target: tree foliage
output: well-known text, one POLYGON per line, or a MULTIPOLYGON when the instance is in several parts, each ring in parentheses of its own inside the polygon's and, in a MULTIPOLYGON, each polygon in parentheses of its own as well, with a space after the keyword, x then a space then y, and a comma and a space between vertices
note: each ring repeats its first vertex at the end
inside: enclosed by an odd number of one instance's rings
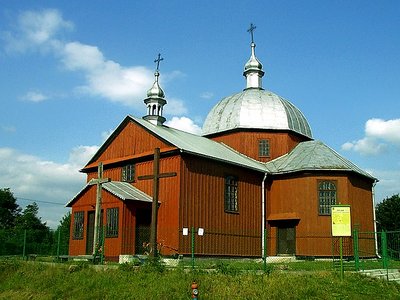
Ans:
POLYGON ((399 194, 388 197, 376 206, 376 217, 378 225, 378 230, 381 231, 381 230, 390 231, 400 230, 400 195, 399 194))
POLYGON ((0 229, 6 229, 13 228, 15 224, 16 219, 19 215, 21 211, 21 209, 17 203, 16 204, 16 199, 13 194, 8 187, 3 189, 0 189, 0 229))

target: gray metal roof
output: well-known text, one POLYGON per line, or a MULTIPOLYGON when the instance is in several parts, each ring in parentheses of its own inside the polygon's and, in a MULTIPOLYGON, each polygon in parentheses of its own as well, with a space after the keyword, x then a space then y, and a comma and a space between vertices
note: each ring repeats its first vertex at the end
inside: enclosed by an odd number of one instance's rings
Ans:
POLYGON ((108 191, 122 200, 135 200, 145 202, 152 202, 152 197, 143 192, 127 182, 113 181, 105 183, 101 186, 108 191))
POLYGON ((342 171, 347 171, 354 172, 369 178, 376 180, 375 178, 365 171, 361 169, 354 164, 320 141, 308 141, 300 143, 289 153, 266 163, 267 168, 274 174, 278 174, 291 173, 301 171, 315 171, 319 170, 342 171))
MULTIPOLYGON (((127 182, 112 181, 101 184, 103 188, 123 201, 128 200, 132 200, 146 202, 152 202, 152 197, 143 192, 127 182)), ((65 206, 67 207, 71 206, 74 201, 86 190, 92 185, 89 181, 65 206)))
POLYGON ((256 170, 262 172, 266 172, 267 170, 265 164, 246 156, 222 143, 214 141, 204 137, 189 133, 176 129, 165 126, 157 126, 145 120, 129 116, 134 121, 138 123, 165 141, 178 148, 183 152, 189 153, 240 166, 256 170))
POLYGON ((284 130, 291 130, 307 137, 312 138, 311 129, 308 122, 302 112, 291 103, 279 96, 271 92, 262 89, 252 88, 227 97, 218 102, 209 113, 203 125, 203 135, 207 135, 234 129, 239 128, 263 129, 284 130))

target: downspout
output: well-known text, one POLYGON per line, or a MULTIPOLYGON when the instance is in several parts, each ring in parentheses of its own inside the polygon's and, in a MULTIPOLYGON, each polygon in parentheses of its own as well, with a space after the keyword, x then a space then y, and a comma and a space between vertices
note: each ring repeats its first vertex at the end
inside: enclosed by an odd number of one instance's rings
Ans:
POLYGON ((262 248, 261 251, 262 251, 261 256, 265 259, 264 255, 265 251, 265 246, 266 248, 265 241, 265 226, 266 206, 266 201, 265 186, 265 182, 267 177, 267 173, 265 173, 261 184, 262 193, 261 202, 261 247, 262 248))
POLYGON ((375 203, 375 189, 376 181, 374 181, 372 185, 372 193, 373 217, 374 229, 375 247, 375 253, 378 258, 380 258, 379 252, 378 249, 377 224, 376 218, 375 203))

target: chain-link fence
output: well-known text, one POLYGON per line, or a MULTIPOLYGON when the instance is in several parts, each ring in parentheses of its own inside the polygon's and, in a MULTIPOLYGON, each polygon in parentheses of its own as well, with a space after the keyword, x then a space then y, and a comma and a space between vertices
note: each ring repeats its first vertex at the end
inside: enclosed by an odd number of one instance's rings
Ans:
POLYGON ((46 231, 42 230, 26 229, 0 229, 0 256, 18 256, 26 258, 34 258, 37 256, 53 256, 68 255, 68 251, 69 233, 63 233, 59 230, 55 231, 50 230, 46 231))

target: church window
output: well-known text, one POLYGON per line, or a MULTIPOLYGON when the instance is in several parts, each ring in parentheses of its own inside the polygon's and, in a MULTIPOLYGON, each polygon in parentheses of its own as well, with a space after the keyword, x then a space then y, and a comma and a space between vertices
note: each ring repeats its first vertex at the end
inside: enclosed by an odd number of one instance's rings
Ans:
POLYGON ((331 213, 331 206, 336 204, 337 193, 337 189, 336 184, 334 181, 329 181, 325 180, 323 181, 319 181, 318 183, 318 187, 319 209, 319 214, 322 215, 330 215, 331 213))
POLYGON ((106 237, 118 237, 118 229, 119 213, 119 209, 117 208, 108 208, 106 212, 106 237))
POLYGON ((77 211, 79 212, 74 212, 74 218, 73 235, 73 239, 83 239, 84 219, 84 211, 77 211))
POLYGON ((260 141, 259 139, 258 147, 259 153, 259 157, 269 157, 270 155, 270 147, 269 140, 265 139, 261 139, 260 141))
POLYGON ((132 182, 134 181, 135 171, 135 165, 133 164, 130 164, 123 166, 122 171, 122 181, 128 182, 132 182))
POLYGON ((228 212, 238 212, 238 181, 236 177, 232 176, 227 176, 225 179, 225 211, 228 212))

